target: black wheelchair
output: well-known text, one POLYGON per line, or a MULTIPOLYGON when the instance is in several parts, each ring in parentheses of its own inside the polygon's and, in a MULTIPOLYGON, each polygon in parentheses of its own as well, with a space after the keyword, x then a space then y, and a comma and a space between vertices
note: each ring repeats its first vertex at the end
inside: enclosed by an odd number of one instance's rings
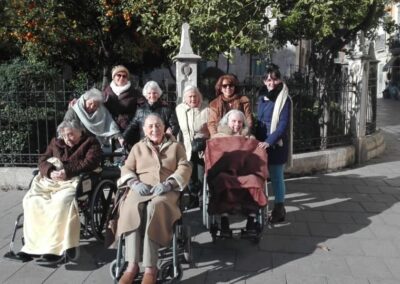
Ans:
MULTIPOLYGON (((125 153, 117 154, 113 153, 111 154, 104 154, 101 168, 92 172, 80 174, 77 188, 75 198, 78 204, 79 213, 81 225, 80 234, 80 239, 87 239, 94 238, 100 242, 104 242, 107 218, 112 209, 114 197, 117 191, 116 181, 120 175, 120 169, 116 163, 109 162, 118 157, 122 159, 125 153)), ((8 251, 3 257, 6 259, 23 262, 30 261, 34 258, 24 253, 15 253, 17 234, 20 239, 17 249, 21 249, 24 244, 23 229, 23 212, 16 219, 12 236, 8 251)), ((76 261, 79 257, 79 247, 69 249, 63 253, 62 257, 54 261, 47 262, 43 261, 39 265, 48 266, 53 266, 72 261, 76 261)), ((38 175, 38 170, 33 170, 33 176, 38 175)), ((28 188, 30 188, 33 178, 32 179, 28 188)))
MULTIPOLYGON (((191 267, 193 263, 192 262, 191 231, 189 226, 184 224, 182 216, 180 219, 175 222, 173 229, 173 237, 170 246, 166 247, 160 248, 158 252, 159 256, 158 271, 158 279, 163 283, 179 283, 183 275, 182 262, 188 263, 191 267)), ((117 241, 117 251, 116 258, 110 265, 110 274, 114 281, 114 283, 118 283, 119 280, 126 268, 127 264, 125 260, 125 244, 124 233, 117 241)), ((185 208, 187 208, 187 204, 184 204, 182 197, 184 193, 182 193, 178 203, 183 216, 185 208)), ((121 187, 117 193, 116 202, 122 197, 127 187, 121 187)))

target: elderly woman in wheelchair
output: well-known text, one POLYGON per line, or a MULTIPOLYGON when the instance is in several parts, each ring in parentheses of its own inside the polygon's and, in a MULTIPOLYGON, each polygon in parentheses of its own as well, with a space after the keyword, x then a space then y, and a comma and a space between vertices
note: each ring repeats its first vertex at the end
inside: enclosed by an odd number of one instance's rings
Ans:
MULTIPOLYGON (((219 124, 217 133, 208 141, 205 156, 207 185, 204 193, 209 202, 205 199, 206 208, 203 209, 203 215, 207 212, 212 215, 217 214, 221 215, 220 237, 232 237, 232 232, 229 221, 229 214, 241 213, 247 217, 246 227, 242 232, 248 236, 255 237, 259 235, 260 231, 260 227, 264 221, 263 214, 259 215, 259 210, 267 205, 268 200, 265 188, 266 180, 268 175, 266 154, 258 146, 258 142, 250 133, 244 114, 238 110, 231 110, 222 118, 219 124)), ((214 240, 218 230, 215 221, 210 229, 214 240)))
POLYGON ((142 264, 145 269, 142 283, 156 283, 157 275, 158 247, 167 246, 172 238, 174 223, 182 216, 178 204, 180 193, 189 182, 191 174, 191 164, 187 161, 184 147, 175 141, 173 136, 165 133, 165 125, 159 115, 152 113, 145 118, 143 128, 145 136, 141 141, 134 145, 121 171, 121 177, 118 182, 120 187, 126 185, 129 190, 120 202, 117 236, 125 235, 125 258, 128 263, 127 268, 118 283, 132 283, 139 272, 139 266, 142 234, 144 234, 143 245, 143 255, 142 264))
POLYGON ((34 177, 29 190, 23 199, 24 219, 23 227, 24 239, 24 244, 19 255, 28 258, 32 255, 41 256, 36 262, 55 262, 60 259, 65 251, 71 248, 78 247, 80 234, 80 220, 75 195, 77 188, 80 173, 94 170, 100 165, 102 152, 97 138, 85 135, 81 126, 78 121, 64 121, 57 127, 58 137, 52 139, 45 152, 39 159, 39 174, 34 177))

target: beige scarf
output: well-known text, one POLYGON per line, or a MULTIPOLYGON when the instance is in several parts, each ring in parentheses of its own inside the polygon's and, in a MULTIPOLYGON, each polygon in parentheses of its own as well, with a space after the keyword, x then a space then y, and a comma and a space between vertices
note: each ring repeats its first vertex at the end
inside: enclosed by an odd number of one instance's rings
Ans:
MULTIPOLYGON (((274 107, 272 117, 270 133, 272 133, 275 131, 278 124, 280 115, 283 108, 287 99, 289 99, 291 103, 290 118, 290 122, 288 140, 289 145, 288 146, 288 159, 287 166, 292 168, 293 164, 292 156, 293 152, 293 104, 291 99, 289 95, 288 94, 288 90, 287 86, 283 82, 283 87, 281 91, 277 97, 274 107)), ((280 139, 277 143, 278 145, 282 147, 283 143, 282 139, 280 139)))

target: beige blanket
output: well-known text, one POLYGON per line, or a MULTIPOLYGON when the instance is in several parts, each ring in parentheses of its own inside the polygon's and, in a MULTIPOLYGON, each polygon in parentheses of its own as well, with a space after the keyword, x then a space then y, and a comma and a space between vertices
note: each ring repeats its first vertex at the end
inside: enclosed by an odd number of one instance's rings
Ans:
MULTIPOLYGON (((34 178, 30 189, 23 199, 24 219, 24 232, 25 244, 21 251, 31 254, 52 254, 61 255, 66 249, 79 246, 80 228, 79 214, 75 194, 78 183, 78 176, 66 181, 54 181, 39 174, 34 178)), ((47 161, 56 165, 58 169, 62 167, 58 159, 52 158, 47 161)))

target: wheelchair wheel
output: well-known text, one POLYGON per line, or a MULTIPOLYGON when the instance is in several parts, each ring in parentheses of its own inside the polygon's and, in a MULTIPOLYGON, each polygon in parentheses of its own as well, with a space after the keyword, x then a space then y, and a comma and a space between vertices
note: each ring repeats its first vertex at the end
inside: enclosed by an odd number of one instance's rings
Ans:
POLYGON ((102 180, 97 186, 92 196, 90 203, 90 216, 91 220, 90 225, 91 225, 92 233, 96 239, 100 241, 104 241, 104 234, 108 213, 112 209, 113 201, 114 196, 117 191, 117 187, 113 181, 109 180, 102 180))
POLYGON ((116 259, 112 261, 110 265, 110 274, 113 280, 116 281, 121 277, 126 268, 127 264, 123 259, 123 261, 120 265, 122 266, 120 267, 119 268, 117 272, 117 259, 116 259))
POLYGON ((177 264, 177 273, 178 274, 174 275, 174 266, 172 261, 168 261, 163 264, 160 269, 160 273, 159 275, 162 281, 162 283, 172 284, 179 283, 183 275, 183 270, 181 264, 177 264))

